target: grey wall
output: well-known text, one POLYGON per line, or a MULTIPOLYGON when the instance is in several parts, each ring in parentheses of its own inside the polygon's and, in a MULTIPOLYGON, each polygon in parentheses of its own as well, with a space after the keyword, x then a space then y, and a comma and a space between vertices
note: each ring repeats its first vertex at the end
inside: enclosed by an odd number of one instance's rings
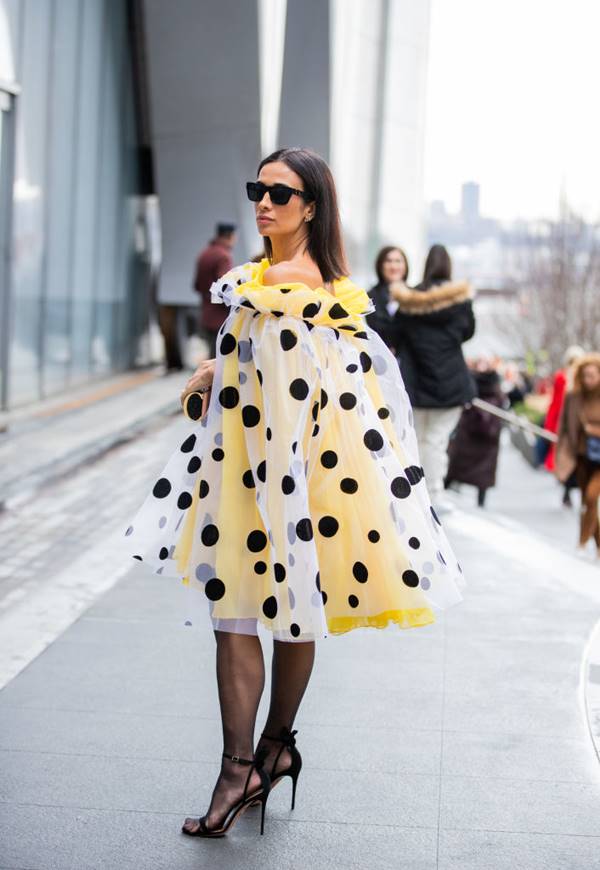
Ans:
POLYGON ((159 297, 162 302, 197 303, 197 296, 191 289, 194 260, 199 250, 212 235, 214 224, 220 220, 232 220, 240 226, 240 237, 234 256, 238 262, 247 259, 259 249, 253 211, 245 196, 244 181, 254 178, 260 157, 260 111, 257 4, 252 0, 180 0, 167 4, 162 0, 145 0, 144 8, 150 87, 150 106, 157 189, 161 206, 163 260, 159 297))
POLYGON ((331 81, 330 70, 331 59, 330 40, 330 4, 321 0, 288 0, 282 85, 280 119, 278 140, 280 146, 300 146, 313 148, 329 162, 330 156, 331 81))

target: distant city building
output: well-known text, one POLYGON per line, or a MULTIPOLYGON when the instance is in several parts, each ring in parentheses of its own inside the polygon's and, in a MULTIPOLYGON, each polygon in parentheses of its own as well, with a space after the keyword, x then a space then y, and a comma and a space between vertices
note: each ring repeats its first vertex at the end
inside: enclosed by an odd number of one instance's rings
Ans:
POLYGON ((469 224, 477 222, 480 218, 479 209, 479 200, 480 188, 478 184, 474 182, 467 182, 462 185, 461 200, 461 215, 464 221, 469 224))

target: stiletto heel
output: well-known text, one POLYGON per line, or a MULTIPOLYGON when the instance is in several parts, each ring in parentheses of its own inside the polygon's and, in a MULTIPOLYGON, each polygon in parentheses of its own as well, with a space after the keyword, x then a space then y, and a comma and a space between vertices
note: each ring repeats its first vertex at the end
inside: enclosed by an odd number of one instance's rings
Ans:
POLYGON ((278 784, 284 777, 289 776, 292 780, 292 794, 291 809, 294 810, 295 806, 295 801, 297 781, 302 767, 302 759, 300 754, 296 747, 295 735, 297 734, 297 730, 291 731, 286 727, 282 727, 279 736, 274 736, 263 733, 260 738, 282 743, 281 748, 276 756, 271 769, 270 776, 271 788, 278 784), (291 756, 291 762, 290 766, 280 773, 275 773, 278 762, 284 749, 288 749, 291 756))
POLYGON ((269 776, 263 768, 267 752, 263 750, 259 750, 252 759, 246 759, 223 752, 223 757, 227 758, 236 763, 250 767, 241 799, 227 809, 218 827, 210 828, 206 825, 205 817, 198 819, 198 827, 193 831, 186 829, 185 824, 182 828, 182 832, 189 836, 212 838, 223 837, 245 810, 259 802, 261 803, 261 823, 260 834, 264 835, 264 826, 266 805, 270 790, 271 784, 269 776), (259 774, 261 781, 261 788, 248 795, 248 788, 253 768, 259 774))

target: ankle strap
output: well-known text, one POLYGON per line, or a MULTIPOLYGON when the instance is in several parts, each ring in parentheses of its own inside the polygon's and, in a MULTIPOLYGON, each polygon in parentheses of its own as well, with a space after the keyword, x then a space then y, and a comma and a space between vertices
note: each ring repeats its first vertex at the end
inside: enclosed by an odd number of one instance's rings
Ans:
POLYGON ((264 731, 261 736, 262 738, 282 743, 289 747, 294 747, 296 743, 295 736, 297 734, 297 730, 291 731, 286 727, 282 727, 279 736, 268 735, 264 731))
POLYGON ((238 755, 234 755, 224 752, 222 754, 223 757, 233 761, 233 762, 238 763, 242 765, 251 765, 255 763, 255 759, 248 759, 242 758, 238 755))

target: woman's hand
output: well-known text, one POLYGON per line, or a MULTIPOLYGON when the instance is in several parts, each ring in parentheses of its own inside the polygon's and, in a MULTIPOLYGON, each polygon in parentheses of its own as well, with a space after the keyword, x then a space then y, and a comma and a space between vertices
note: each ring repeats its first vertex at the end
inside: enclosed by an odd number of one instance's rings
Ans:
POLYGON ((180 395, 180 399, 182 406, 187 395, 194 392, 200 392, 204 394, 203 399, 203 412, 205 403, 208 399, 208 395, 212 385, 216 363, 215 359, 202 361, 195 371, 189 379, 180 395))

